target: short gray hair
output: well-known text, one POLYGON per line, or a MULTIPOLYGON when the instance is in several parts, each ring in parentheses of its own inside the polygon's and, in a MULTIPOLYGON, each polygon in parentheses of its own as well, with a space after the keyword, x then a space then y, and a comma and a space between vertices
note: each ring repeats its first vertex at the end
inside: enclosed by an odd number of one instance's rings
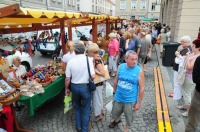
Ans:
POLYGON ((187 35, 181 37, 181 41, 184 40, 188 42, 189 43, 191 43, 191 37, 187 35))
POLYGON ((13 55, 12 58, 12 64, 13 62, 13 61, 17 59, 17 58, 21 58, 17 55, 13 55))
POLYGON ((74 46, 74 50, 76 54, 84 54, 85 50, 85 45, 81 44, 75 44, 74 46))
POLYGON ((164 29, 162 27, 161 32, 162 33, 164 33, 164 29))
POLYGON ((130 50, 126 52, 125 57, 126 58, 128 58, 130 54, 133 55, 137 55, 137 53, 135 51, 131 50, 130 50))
POLYGON ((136 33, 134 29, 132 28, 131 28, 128 30, 130 33, 134 33, 135 34, 136 33))

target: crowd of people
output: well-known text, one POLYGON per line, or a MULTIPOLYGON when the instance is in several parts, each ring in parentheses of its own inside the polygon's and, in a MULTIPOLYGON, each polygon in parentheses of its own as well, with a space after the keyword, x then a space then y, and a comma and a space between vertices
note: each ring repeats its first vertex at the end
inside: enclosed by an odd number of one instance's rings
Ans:
MULTIPOLYGON (((151 57, 151 54, 159 40, 160 53, 160 57, 163 58, 163 44, 171 40, 171 32, 169 27, 164 24, 164 25, 152 23, 150 24, 128 24, 122 29, 114 30, 109 34, 108 55, 108 69, 111 77, 115 77, 113 89, 114 93, 112 113, 112 120, 109 126, 111 129, 121 122, 120 114, 125 113, 126 125, 123 132, 127 132, 133 121, 133 113, 139 109, 144 95, 144 90, 145 78, 144 73, 147 72, 146 64, 151 57)), ((91 104, 94 108, 95 121, 98 121, 102 119, 104 115, 103 108, 103 102, 102 91, 104 82, 96 84, 97 88, 94 92, 91 92, 88 87, 89 79, 87 68, 87 63, 86 56, 90 57, 89 58, 90 69, 92 78, 95 78, 95 75, 105 76, 103 57, 99 55, 99 48, 97 44, 90 42, 89 39, 84 42, 82 41, 78 44, 73 44, 72 40, 67 42, 67 47, 70 51, 62 57, 66 65, 66 95, 72 92, 73 101, 75 110, 76 127, 78 131, 85 132, 89 129, 88 125, 90 121, 90 110, 91 104)), ((181 44, 175 53, 176 56, 173 67, 174 73, 174 91, 168 95, 178 102, 177 108, 187 110, 182 115, 186 117, 189 116, 188 125, 187 123, 186 131, 190 131, 196 129, 199 119, 198 109, 199 99, 199 64, 194 61, 198 60, 200 53, 200 37, 192 43, 190 36, 185 36, 181 37, 181 44), (183 70, 185 71, 183 84, 177 80, 183 70), (197 70, 194 72, 195 64, 197 70)))
MULTIPOLYGON (((133 119, 133 113, 139 109, 140 109, 141 104, 144 94, 145 79, 144 72, 147 72, 146 64, 151 56, 151 53, 154 49, 157 39, 162 39, 161 44, 165 43, 170 37, 170 33, 166 34, 166 33, 171 31, 166 29, 165 25, 161 26, 154 24, 130 24, 122 29, 114 30, 108 35, 109 39, 108 50, 108 69, 111 77, 115 77, 113 91, 114 89, 114 94, 112 116, 113 120, 108 127, 113 128, 121 121, 120 116, 124 112, 126 119, 126 125, 123 132, 127 132, 132 123, 133 119), (159 27, 161 28, 161 34, 159 34, 159 27), (168 36, 165 41, 164 36, 168 36), (163 30, 166 32, 162 32, 163 30)), ((83 36, 78 44, 74 44, 71 40, 67 42, 66 47, 68 52, 63 56, 63 60, 65 68, 65 73, 66 77, 65 84, 66 88, 65 92, 68 96, 72 91, 72 98, 75 111, 76 127, 77 131, 85 132, 88 131, 90 122, 91 106, 94 108, 95 121, 98 121, 102 119, 104 115, 103 106, 103 97, 102 93, 104 82, 96 83, 96 90, 92 92, 89 88, 89 79, 90 77, 87 68, 87 56, 88 58, 91 76, 94 79, 96 75, 105 77, 104 60, 99 53, 100 48, 96 43, 92 43, 92 30, 90 30, 90 38, 83 36)))

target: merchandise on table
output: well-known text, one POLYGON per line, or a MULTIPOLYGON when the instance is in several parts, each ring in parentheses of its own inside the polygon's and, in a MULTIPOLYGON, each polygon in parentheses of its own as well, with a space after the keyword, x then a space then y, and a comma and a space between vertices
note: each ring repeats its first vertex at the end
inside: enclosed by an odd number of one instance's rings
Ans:
POLYGON ((27 74, 22 76, 21 78, 24 80, 26 80, 30 81, 34 80, 39 83, 43 86, 47 86, 48 85, 60 76, 62 76, 64 74, 64 70, 62 69, 58 66, 53 65, 53 64, 51 61, 47 66, 41 65, 34 66, 34 68, 28 72, 27 73, 27 74))
POLYGON ((27 81, 25 85, 20 86, 19 91, 20 89, 21 94, 27 96, 31 97, 35 95, 33 94, 37 94, 44 93, 44 87, 43 89, 42 85, 35 81, 27 81))

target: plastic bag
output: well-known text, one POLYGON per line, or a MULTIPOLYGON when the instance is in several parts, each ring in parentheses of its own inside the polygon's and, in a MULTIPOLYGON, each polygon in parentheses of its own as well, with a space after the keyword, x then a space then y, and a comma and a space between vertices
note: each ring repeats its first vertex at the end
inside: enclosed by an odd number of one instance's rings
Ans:
POLYGON ((109 82, 106 82, 106 96, 107 98, 111 96, 113 96, 113 88, 109 82))
POLYGON ((107 106, 105 106, 107 110, 107 112, 111 113, 113 105, 113 101, 112 100, 107 104, 105 105, 107 106))
POLYGON ((70 110, 72 109, 72 95, 71 92, 69 96, 65 96, 64 101, 64 114, 70 110))

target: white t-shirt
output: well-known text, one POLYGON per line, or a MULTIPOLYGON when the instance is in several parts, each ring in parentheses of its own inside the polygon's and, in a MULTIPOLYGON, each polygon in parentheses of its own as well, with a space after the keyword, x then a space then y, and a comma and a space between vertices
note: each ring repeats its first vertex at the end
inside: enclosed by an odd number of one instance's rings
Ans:
POLYGON ((171 34, 170 30, 168 33, 167 31, 168 41, 170 41, 171 34))
MULTIPOLYGON (((75 84, 85 83, 89 83, 89 76, 87 66, 86 56, 82 54, 80 55, 76 55, 74 58, 70 59, 70 60, 67 64, 67 68, 65 73, 66 75, 66 77, 71 77, 71 82, 75 84)), ((94 75, 95 73, 94 69, 93 60, 92 58, 88 57, 89 62, 90 70, 91 75, 94 75)))
POLYGON ((152 36, 149 34, 148 34, 144 37, 149 41, 150 41, 151 44, 152 36))
POLYGON ((93 37, 91 33, 89 36, 90 41, 91 39, 91 42, 93 37))
POLYGON ((66 63, 68 63, 68 62, 70 59, 75 57, 75 52, 73 51, 72 53, 68 52, 68 53, 64 55, 62 61, 66 63))
POLYGON ((20 76, 26 73, 26 69, 25 66, 21 65, 18 67, 17 68, 14 64, 13 66, 13 69, 17 70, 16 71, 16 76, 18 77, 22 77, 20 76))

